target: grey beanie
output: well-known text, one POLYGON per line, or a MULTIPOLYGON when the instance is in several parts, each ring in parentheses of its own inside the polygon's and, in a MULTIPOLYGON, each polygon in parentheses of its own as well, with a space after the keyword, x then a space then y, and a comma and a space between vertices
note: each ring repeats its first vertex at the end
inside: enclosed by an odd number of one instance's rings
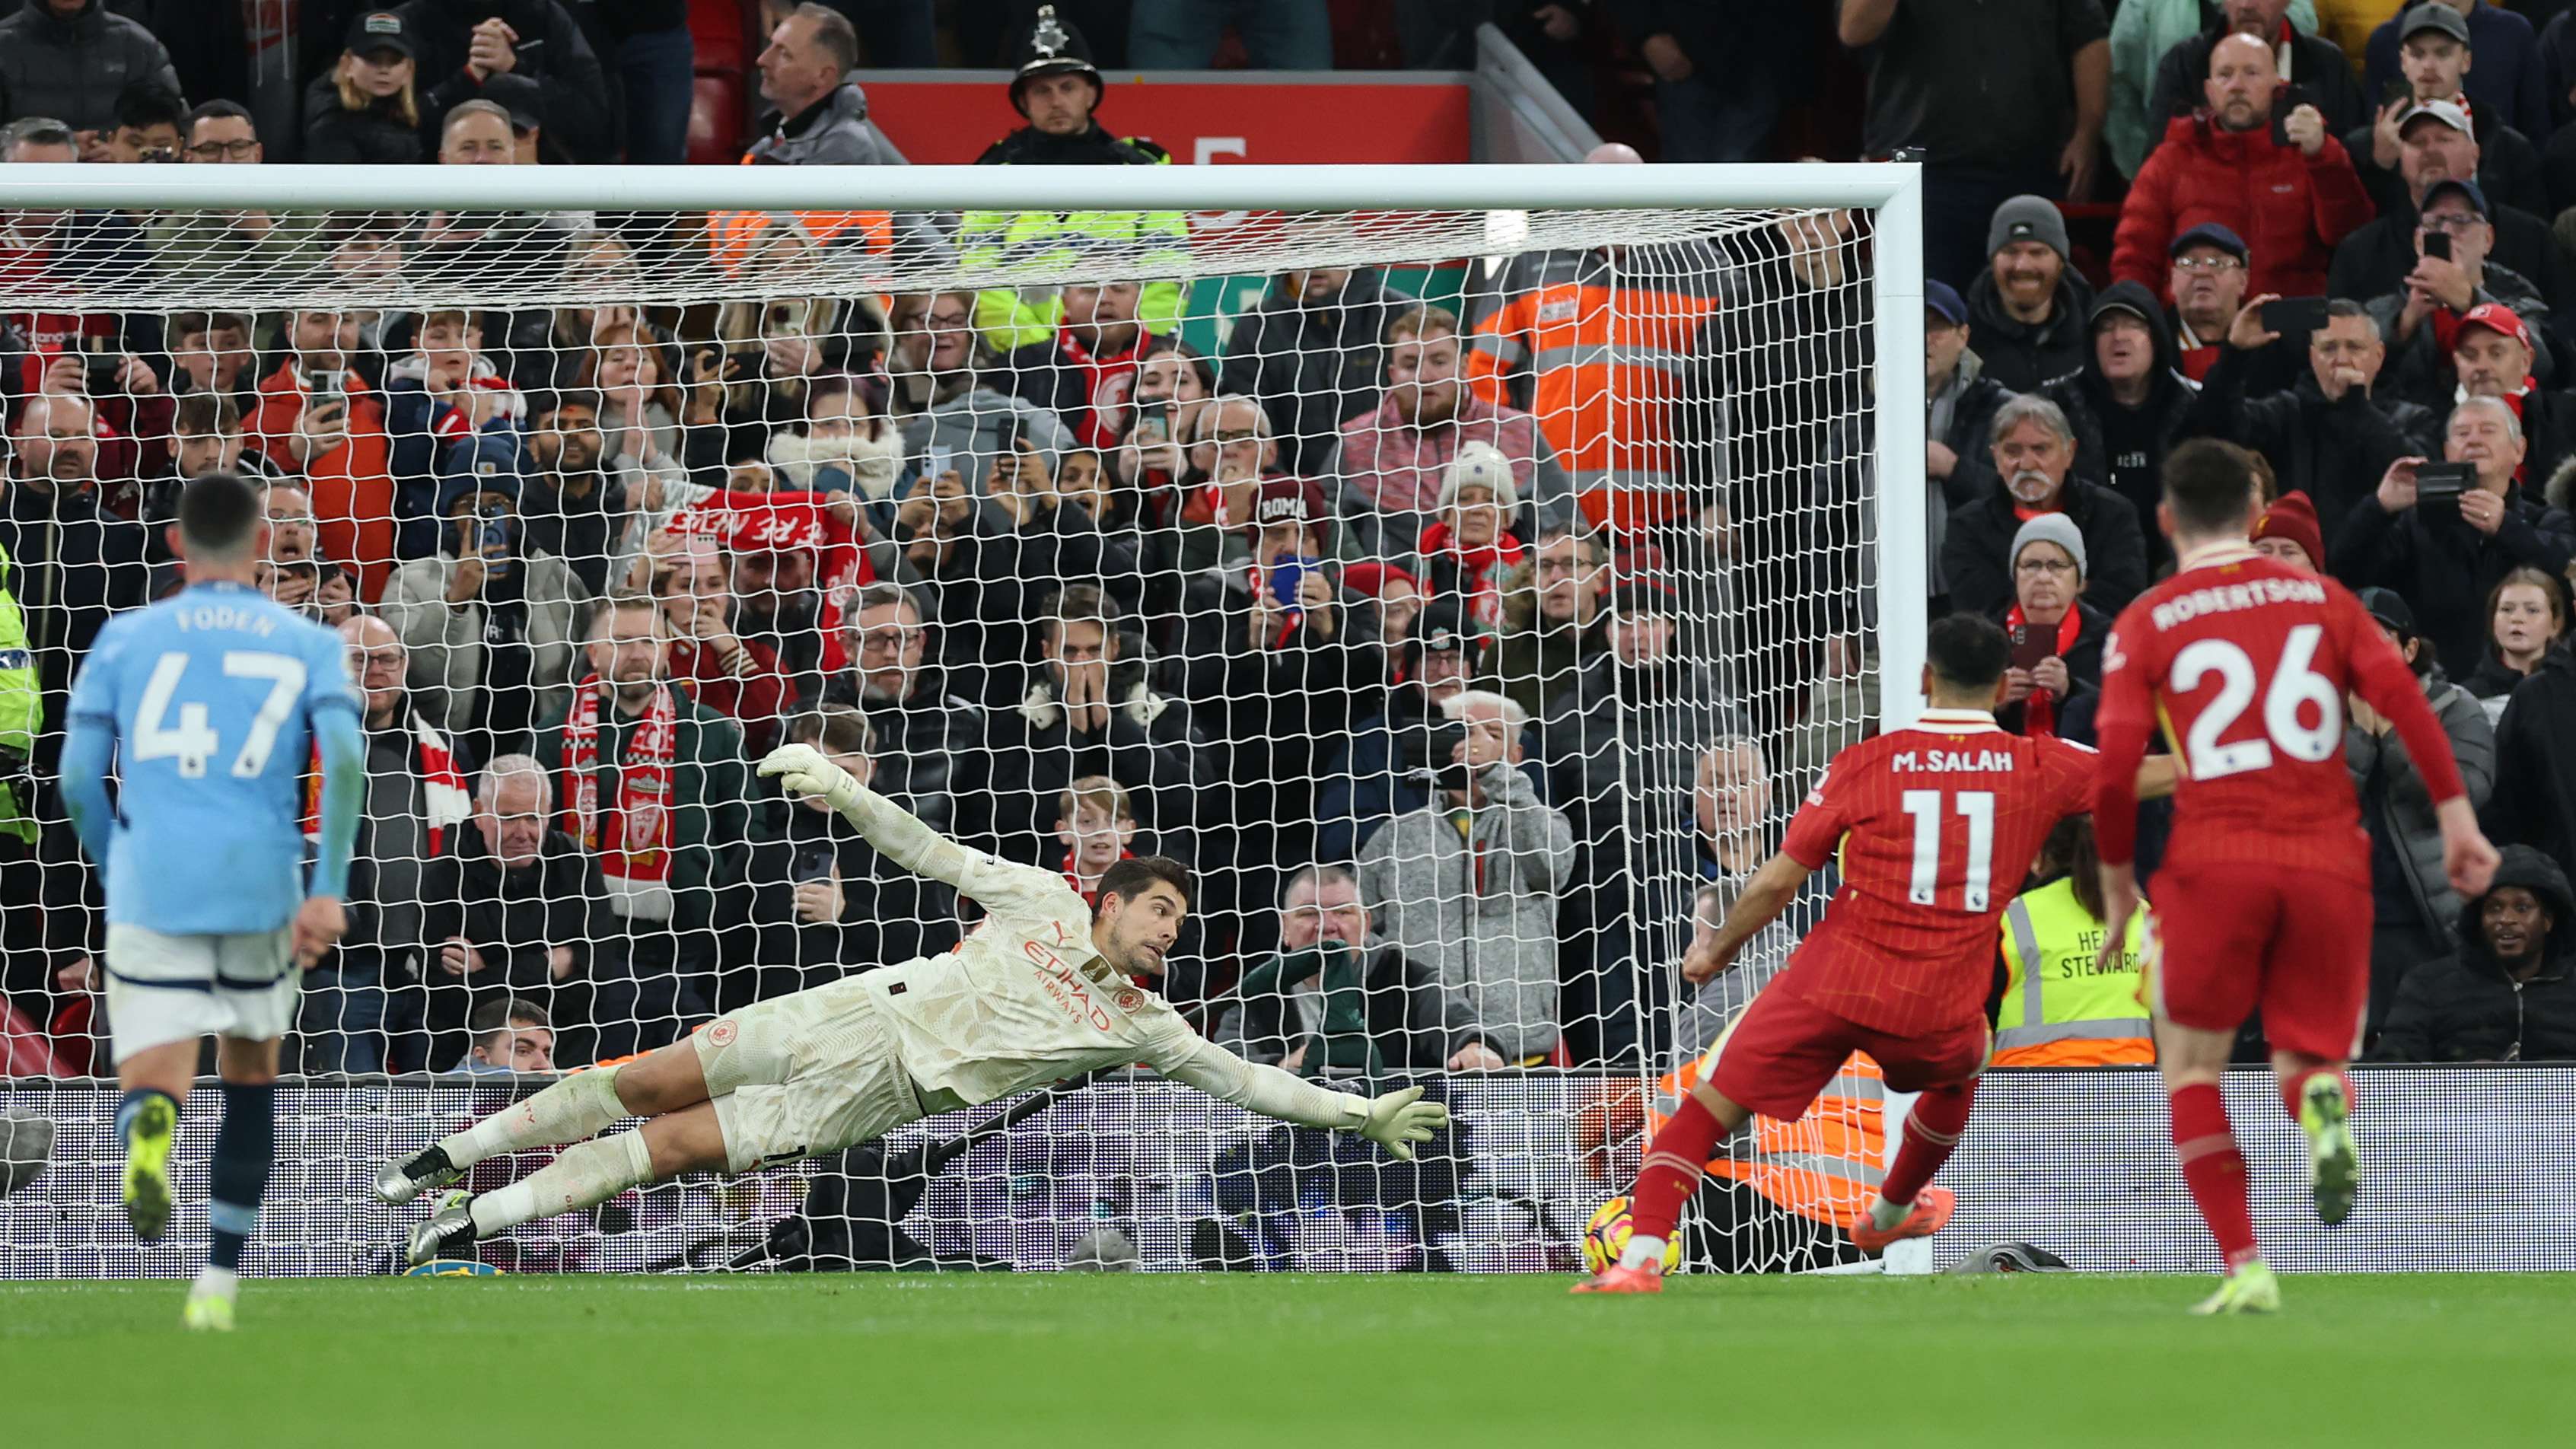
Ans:
POLYGON ((2016 570, 2021 553, 2033 542, 2051 542, 2064 549, 2076 564, 2079 582, 2089 576, 2089 563, 2084 539, 2076 524, 2064 513, 2048 513, 2024 522, 2014 536, 2008 562, 2016 570))
POLYGON ((2063 216, 2053 202, 2036 195, 2023 195, 2010 198, 1998 206, 1990 222, 1987 251, 1990 258, 2012 242, 2028 240, 2046 244, 2063 259, 2069 255, 2070 243, 2063 216))

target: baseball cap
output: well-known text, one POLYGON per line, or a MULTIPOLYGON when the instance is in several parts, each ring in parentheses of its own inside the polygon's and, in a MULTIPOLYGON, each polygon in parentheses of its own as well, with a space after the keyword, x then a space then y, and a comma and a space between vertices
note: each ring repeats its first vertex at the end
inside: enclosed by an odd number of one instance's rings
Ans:
POLYGON ((2533 342, 2528 327, 2513 310, 2502 304, 2490 302, 2477 305, 2462 317, 2458 328, 2483 327, 2515 341, 2528 350, 2533 350, 2533 342))
POLYGON ((2425 0, 2405 10, 2399 24, 2398 37, 2400 44, 2417 33, 2427 30, 2439 31, 2466 47, 2472 45, 2469 28, 2461 11, 2436 0, 2425 0))
POLYGON ((2383 587, 2369 587, 2358 591, 2358 599, 2376 622, 2402 635, 2413 637, 2417 635, 2415 616, 2408 602, 2394 590, 2383 587))
POLYGON ((1928 310, 1937 313, 1954 326, 1967 324, 1968 316, 1966 305, 1958 291, 1947 283, 1936 279, 1925 279, 1925 304, 1928 310))
POLYGON ((2481 218, 2493 219, 2482 188, 2473 180, 2446 180, 2436 181, 2426 189, 2421 205, 2428 208, 2436 199, 2448 192, 2454 192, 2462 196, 2481 218))
POLYGON ((2401 133, 2416 119, 2429 116, 2465 135, 2474 135, 2473 125, 2466 110, 2457 102, 2450 100, 2419 101, 2399 116, 2397 126, 2401 133))
POLYGON ((543 130, 543 88, 535 78, 513 72, 494 74, 485 83, 482 96, 502 106, 507 112, 514 130, 520 132, 543 130))
POLYGON ((2206 246, 2221 250, 2242 263, 2250 261, 2250 250, 2246 242, 2231 228, 2212 222, 2195 226, 2176 237, 2169 249, 2169 257, 2177 257, 2196 247, 2206 246))
POLYGON ((344 42, 344 52, 361 55, 389 50, 407 58, 415 58, 417 54, 416 40, 409 34, 403 15, 396 10, 373 10, 357 16, 349 25, 344 42))

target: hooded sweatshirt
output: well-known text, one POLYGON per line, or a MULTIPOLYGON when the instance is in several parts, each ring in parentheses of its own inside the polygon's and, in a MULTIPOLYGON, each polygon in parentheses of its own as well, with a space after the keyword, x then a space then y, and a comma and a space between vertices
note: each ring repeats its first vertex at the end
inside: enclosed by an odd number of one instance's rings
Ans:
POLYGON ((2576 1059, 2576 900, 2561 869, 2544 854, 2528 846, 2505 847, 2490 891, 2518 886, 2536 896, 2551 919, 2538 949, 2542 964, 2530 978, 2522 979, 2490 949, 2483 918, 2486 896, 2463 903, 2457 919, 2458 950, 2454 955, 2420 965, 2405 977, 2373 1057, 2406 1061, 2499 1061, 2576 1059))
POLYGON ((2143 285, 2131 280, 2115 283, 2098 296, 2092 308, 2080 367, 2049 382, 2041 391, 2064 410, 2077 439, 2076 473, 2115 491, 2137 510, 2152 573, 2171 553, 2153 521, 2161 489, 2161 466, 2166 450, 2186 435, 2184 425, 2198 389, 2180 370, 2179 351, 2163 309, 2143 285), (2129 310, 2143 319, 2154 341, 2148 393, 2142 404, 2132 407, 2118 401, 2100 365, 2098 349, 2089 342, 2095 325, 2114 310, 2129 310))

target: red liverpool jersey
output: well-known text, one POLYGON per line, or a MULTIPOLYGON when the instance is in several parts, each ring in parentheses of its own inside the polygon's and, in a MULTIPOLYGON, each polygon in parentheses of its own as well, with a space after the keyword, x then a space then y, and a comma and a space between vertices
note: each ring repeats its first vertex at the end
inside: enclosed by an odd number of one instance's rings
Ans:
POLYGON ((1952 1029, 1981 1014, 1991 986, 1998 918, 2025 881, 2039 847, 2058 820, 2088 808, 2094 773, 2094 751, 2053 737, 2026 738, 2005 733, 1984 712, 1928 710, 1912 728, 1895 730, 1840 752, 1790 824, 1783 850, 1809 868, 1819 868, 1840 848, 1843 882, 1822 920, 1801 944, 1779 983, 1838 1016, 1874 1030, 1904 1034, 1952 1029))
POLYGON ((2369 851, 2343 752, 2347 694, 2357 694, 2392 722, 2436 802, 2464 793, 2448 743, 2408 665, 2352 592, 2331 580, 2232 545, 2205 549, 2122 611, 2105 647, 2097 732, 2102 744, 2095 802, 2100 858, 2117 865, 2133 858, 2134 774, 2151 729, 2161 725, 2180 761, 2175 820, 2167 860, 2318 871, 2368 885, 2369 851))

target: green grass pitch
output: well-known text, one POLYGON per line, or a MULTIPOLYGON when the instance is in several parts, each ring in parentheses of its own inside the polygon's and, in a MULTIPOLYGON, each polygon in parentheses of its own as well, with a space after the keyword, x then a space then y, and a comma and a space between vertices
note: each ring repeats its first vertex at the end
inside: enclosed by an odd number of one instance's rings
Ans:
POLYGON ((0 1287, 0 1362, 11 1367, 7 1439, 20 1444, 350 1445, 354 1444, 1151 1446, 1716 1445, 2469 1445, 2569 1442, 2576 1398, 2565 1368, 2576 1276, 2432 1275, 2288 1277, 2283 1316, 2207 1322, 2184 1315, 2205 1280, 2138 1277, 1685 1279, 1656 1299, 1570 1299, 1563 1277, 891 1275, 817 1277, 396 1279, 246 1283, 240 1332, 212 1340, 179 1332, 180 1284, 65 1284, 0 1287))

